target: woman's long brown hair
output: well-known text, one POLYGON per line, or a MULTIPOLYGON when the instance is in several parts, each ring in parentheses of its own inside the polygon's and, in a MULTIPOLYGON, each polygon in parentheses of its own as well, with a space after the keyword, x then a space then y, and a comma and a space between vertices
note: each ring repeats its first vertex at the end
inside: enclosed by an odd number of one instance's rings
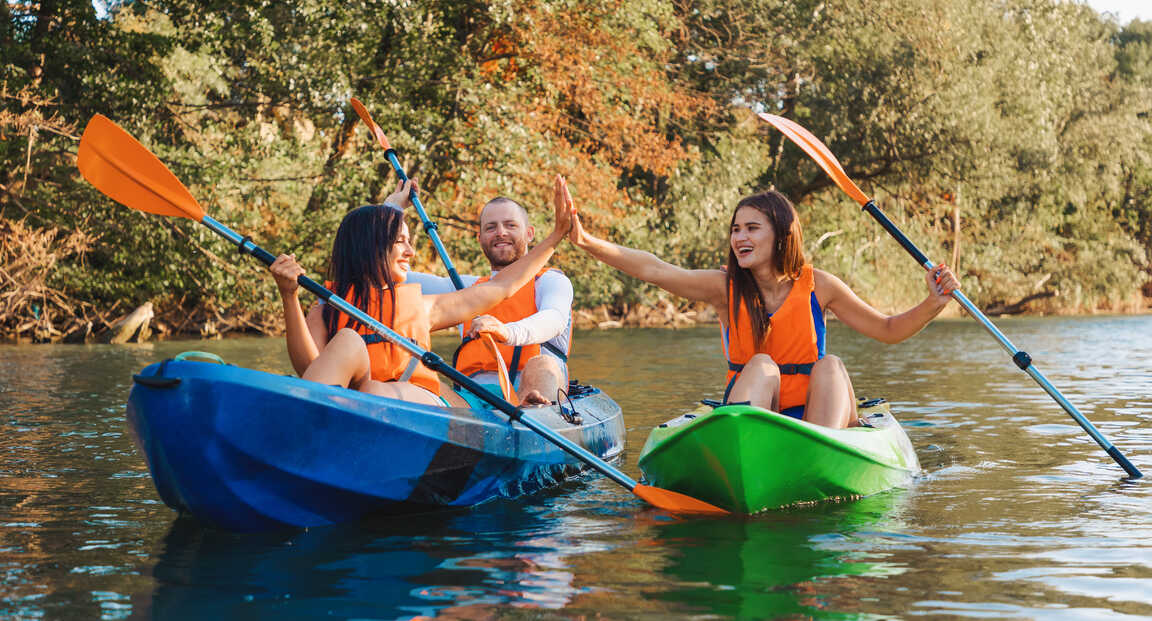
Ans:
MULTIPOLYGON (((388 325, 395 325, 395 285, 388 264, 388 257, 401 230, 403 212, 391 206, 379 205, 363 205, 346 214, 339 227, 333 245, 327 279, 332 282, 332 291, 369 315, 382 320, 383 297, 377 298, 379 306, 374 309, 368 308, 374 290, 382 294, 384 289, 392 298, 392 317, 388 319, 388 325)), ((362 323, 350 316, 345 326, 338 325, 339 311, 327 303, 321 313, 330 339, 342 327, 359 327, 362 323)))
MULTIPOLYGON (((730 228, 735 222, 736 213, 743 207, 751 207, 763 214, 773 229, 776 241, 773 249, 772 260, 777 271, 797 280, 805 263, 802 232, 797 214, 791 202, 782 194, 774 190, 764 192, 743 198, 733 212, 730 228)), ((756 343, 762 342, 767 335, 771 326, 771 318, 766 308, 759 288, 750 270, 741 267, 729 242, 727 278, 732 297, 728 302, 733 322, 737 322, 741 309, 749 314, 756 343)))

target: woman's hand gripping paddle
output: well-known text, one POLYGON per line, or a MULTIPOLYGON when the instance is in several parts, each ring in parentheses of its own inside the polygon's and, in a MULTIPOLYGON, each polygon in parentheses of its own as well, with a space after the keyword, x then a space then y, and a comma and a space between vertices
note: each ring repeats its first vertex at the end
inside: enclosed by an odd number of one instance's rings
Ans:
MULTIPOLYGON (((856 184, 849 178, 836 158, 820 140, 794 121, 775 115, 760 113, 759 117, 777 129, 802 149, 834 180, 837 185, 857 202, 921 265, 928 271, 935 266, 896 226, 856 184)), ((1106 452, 1133 479, 1142 477, 1142 473, 1113 445, 1033 366, 1030 355, 1017 349, 961 291, 955 289, 951 296, 959 303, 1010 353, 1015 364, 1035 380, 1106 452)))
MULTIPOLYGON (((459 290, 464 288, 462 281, 438 235, 437 225, 430 220, 417 194, 413 192, 411 198, 412 203, 416 210, 425 230, 431 239, 436 251, 444 265, 455 288, 459 290)), ((397 154, 390 144, 381 128, 373 120, 364 105, 355 98, 350 98, 350 104, 385 151, 385 155, 388 159, 397 175, 401 181, 407 181, 408 177, 399 162, 397 154)))
MULTIPOLYGON (((82 175, 100 191, 127 207, 159 215, 185 217, 200 222, 238 246, 241 252, 254 256, 266 265, 274 263, 274 256, 207 215, 188 190, 155 155, 103 115, 96 115, 90 121, 81 138, 77 163, 82 175)), ((727 514, 725 510, 677 492, 641 485, 607 462, 533 419, 507 401, 490 393, 470 378, 456 370, 433 352, 426 351, 308 277, 302 275, 297 278, 300 285, 336 308, 369 326, 383 337, 421 360, 424 365, 463 386, 494 407, 545 438, 569 454, 623 486, 653 506, 676 513, 727 514)))

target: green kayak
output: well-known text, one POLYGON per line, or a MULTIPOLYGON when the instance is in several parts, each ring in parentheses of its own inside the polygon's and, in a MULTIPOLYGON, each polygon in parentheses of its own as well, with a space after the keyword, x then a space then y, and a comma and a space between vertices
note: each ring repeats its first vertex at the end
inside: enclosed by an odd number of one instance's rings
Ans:
POLYGON ((858 413, 867 426, 834 429, 812 424, 767 410, 745 405, 730 405, 712 409, 706 406, 657 426, 650 434, 640 454, 639 465, 648 484, 680 492, 738 513, 748 514, 792 505, 836 499, 854 499, 906 484, 921 469, 910 441, 882 398, 862 403, 858 413))

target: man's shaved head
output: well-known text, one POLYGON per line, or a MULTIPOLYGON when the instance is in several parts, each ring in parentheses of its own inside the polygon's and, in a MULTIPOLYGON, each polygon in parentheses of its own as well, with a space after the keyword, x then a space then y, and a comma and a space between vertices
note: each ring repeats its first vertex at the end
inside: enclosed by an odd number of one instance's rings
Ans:
POLYGON ((511 207, 515 209, 522 219, 522 223, 525 227, 530 225, 526 209, 514 200, 503 196, 499 196, 490 200, 481 208, 479 216, 481 227, 484 227, 485 216, 486 212, 490 211, 488 207, 503 206, 511 207))

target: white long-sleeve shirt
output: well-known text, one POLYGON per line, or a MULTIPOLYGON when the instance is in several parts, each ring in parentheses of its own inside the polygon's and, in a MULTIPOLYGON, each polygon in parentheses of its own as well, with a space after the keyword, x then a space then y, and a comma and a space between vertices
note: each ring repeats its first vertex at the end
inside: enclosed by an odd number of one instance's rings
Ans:
MULTIPOLYGON (((563 352, 568 352, 572 328, 571 311, 574 295, 570 280, 559 270, 548 270, 536 280, 535 297, 537 312, 522 319, 504 324, 508 332, 507 345, 520 346, 548 343, 563 352)), ((449 278, 419 272, 409 271, 404 282, 419 284, 424 294, 429 295, 449 293, 456 289, 449 278)), ((480 277, 461 275, 461 280, 466 287, 476 283, 480 277)), ((542 348, 542 353, 554 354, 547 348, 542 348)))

